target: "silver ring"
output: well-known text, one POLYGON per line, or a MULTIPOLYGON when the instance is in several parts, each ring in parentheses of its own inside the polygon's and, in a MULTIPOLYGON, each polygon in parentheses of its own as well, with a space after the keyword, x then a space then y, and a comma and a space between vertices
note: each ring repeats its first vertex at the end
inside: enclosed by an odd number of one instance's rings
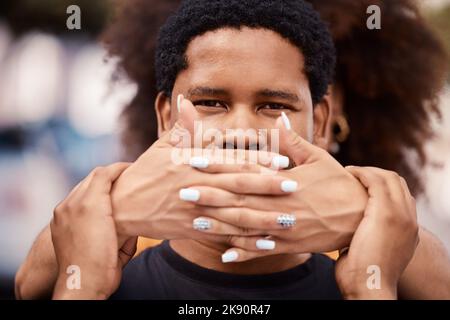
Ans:
POLYGON ((202 231, 207 230, 211 228, 211 221, 203 218, 197 218, 193 220, 193 227, 195 230, 199 230, 202 231))
POLYGON ((289 228, 293 227, 296 223, 296 219, 295 215, 291 214, 283 214, 277 217, 277 223, 283 227, 284 228, 289 228))

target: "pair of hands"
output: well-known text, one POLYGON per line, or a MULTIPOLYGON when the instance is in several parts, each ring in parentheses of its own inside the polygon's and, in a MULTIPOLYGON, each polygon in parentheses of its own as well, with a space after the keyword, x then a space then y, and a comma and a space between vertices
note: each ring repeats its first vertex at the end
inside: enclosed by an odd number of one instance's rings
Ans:
MULTIPOLYGON (((237 255, 236 262, 271 254, 327 251, 341 248, 349 244, 355 229, 359 226, 347 256, 340 258, 336 270, 338 283, 344 293, 357 298, 364 289, 367 265, 379 264, 383 274, 383 286, 393 295, 399 277, 414 252, 417 234, 414 208, 405 194, 410 194, 401 179, 383 170, 355 168, 345 169, 323 150, 309 144, 291 130, 286 130, 280 118, 277 123, 280 130, 281 152, 289 156, 296 165, 293 169, 280 171, 278 175, 262 175, 262 164, 222 165, 211 164, 206 168, 195 168, 185 165, 175 165, 170 159, 172 148, 170 133, 193 122, 187 118, 195 113, 195 109, 188 100, 182 100, 180 121, 171 132, 160 139, 133 164, 117 164, 96 170, 77 186, 63 203, 57 207, 51 226, 54 245, 61 276, 55 288, 55 298, 82 293, 84 298, 105 298, 115 291, 120 282, 122 268, 134 253, 137 235, 168 239, 192 238, 228 241, 237 255), (82 290, 65 290, 66 268, 75 263, 83 271, 82 290), (295 214, 298 222, 294 227, 286 229, 277 224, 277 217, 284 213, 295 214), (201 193, 197 202, 187 202, 179 199, 179 189, 193 188, 201 193), (276 245, 273 250, 259 250, 255 243, 269 234, 276 245), (200 217, 210 220, 211 228, 205 231, 193 230, 192 221, 200 217), (298 181, 297 191, 284 193, 280 184, 287 180, 298 181), (369 191, 369 201, 366 209, 367 193, 353 175, 357 176, 369 191), (386 181, 400 186, 388 188, 386 181), (412 232, 404 234, 405 227, 412 232), (401 237, 404 241, 392 241, 401 237), (380 192, 370 192, 374 188, 380 192)), ((273 158, 279 155, 266 154, 273 158)))
MULTIPOLYGON (((367 202, 367 193, 363 186, 333 158, 324 150, 308 143, 291 130, 287 130, 282 120, 278 119, 276 124, 280 135, 280 153, 288 156, 295 166, 291 169, 277 171, 273 163, 281 163, 280 155, 261 151, 247 151, 245 164, 227 164, 226 160, 219 164, 214 163, 215 158, 209 159, 209 165, 205 168, 177 165, 171 161, 175 132, 192 126, 195 119, 196 109, 188 99, 181 101, 179 124, 158 141, 121 175, 115 183, 111 194, 115 218, 119 234, 130 236, 140 235, 160 239, 175 239, 184 238, 228 241, 231 246, 241 249, 238 261, 248 260, 266 254, 293 252, 319 252, 335 250, 348 245, 355 230, 360 221, 367 202), (275 249, 269 252, 257 250, 256 241, 264 235, 271 235, 276 241, 275 249), (295 214, 300 223, 289 229, 283 229, 276 220, 282 214, 295 214), (196 190, 200 196, 196 202, 179 201, 179 191, 186 188, 196 190), (202 232, 192 229, 192 223, 195 218, 203 218, 211 221, 211 228, 202 232), (291 180, 298 188, 283 193, 282 184, 291 180), (249 159, 269 159, 264 163, 249 163, 249 159)), ((231 150, 231 163, 236 163, 236 158, 242 150, 231 150)), ((230 150, 225 150, 225 156, 229 155, 230 150)))

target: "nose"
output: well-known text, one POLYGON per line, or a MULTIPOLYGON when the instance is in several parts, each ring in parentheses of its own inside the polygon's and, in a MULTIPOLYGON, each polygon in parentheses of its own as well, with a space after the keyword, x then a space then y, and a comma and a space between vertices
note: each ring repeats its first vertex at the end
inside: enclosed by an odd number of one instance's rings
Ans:
POLYGON ((248 106, 240 105, 242 106, 234 106, 227 116, 223 123, 224 129, 223 149, 234 149, 257 150, 261 150, 266 144, 265 138, 261 133, 258 126, 259 121, 255 112, 248 106))

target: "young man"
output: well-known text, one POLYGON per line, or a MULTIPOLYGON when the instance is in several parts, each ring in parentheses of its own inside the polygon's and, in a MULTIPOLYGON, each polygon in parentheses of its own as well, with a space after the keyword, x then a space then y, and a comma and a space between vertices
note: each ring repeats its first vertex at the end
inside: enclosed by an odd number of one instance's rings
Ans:
MULTIPOLYGON (((119 284, 121 267, 128 260, 135 240, 120 241, 121 250, 117 250, 117 234, 128 237, 145 235, 157 238, 176 239, 145 252, 127 267, 117 298, 338 298, 342 292, 345 297, 395 297, 398 279, 413 254, 417 238, 414 206, 404 181, 394 174, 377 169, 349 169, 369 190, 370 204, 366 207, 360 190, 345 170, 324 152, 309 144, 298 135, 320 144, 328 119, 328 107, 322 98, 331 79, 334 59, 330 36, 312 9, 301 1, 186 1, 161 31, 157 59, 159 95, 156 104, 159 132, 164 137, 119 177, 111 193, 111 185, 128 165, 120 164, 98 170, 79 185, 57 209, 52 224, 52 236, 60 271, 53 297, 109 297, 119 284), (280 149, 298 166, 279 174, 286 178, 262 176, 250 166, 236 177, 237 166, 212 166, 203 171, 168 167, 166 153, 167 132, 176 120, 190 130, 193 118, 202 120, 206 128, 277 128, 281 130, 280 149), (360 218, 346 219, 339 231, 323 236, 325 215, 317 215, 335 207, 342 208, 340 201, 350 193, 356 204, 345 212, 360 218), (360 219, 361 203, 365 206, 364 217, 355 234, 347 257, 338 261, 337 276, 339 288, 334 281, 334 263, 325 257, 306 253, 342 247, 351 237, 360 219), (77 264, 83 269, 82 291, 67 291, 65 267, 77 264), (381 290, 371 292, 365 288, 368 265, 378 265, 383 272, 381 290), (259 249, 271 251, 271 256, 234 264, 251 250, 261 256, 259 249), (284 227, 276 222, 283 213, 292 213, 299 226, 284 227), (199 217, 207 221, 205 230, 192 230, 192 220, 199 217), (187 188, 197 197, 178 199, 178 190, 187 188), (263 215, 270 218, 251 230, 246 227, 263 215), (154 181, 138 179, 146 175, 161 179, 157 189, 154 181), (222 255, 223 251, 233 246, 237 248, 222 255), (143 194, 143 189, 151 189, 153 194, 143 194), (188 99, 176 99, 181 93, 188 99), (339 177, 333 184, 331 177, 339 177), (279 119, 284 113, 284 123, 279 119)), ((332 218, 346 217, 335 214, 332 218)))

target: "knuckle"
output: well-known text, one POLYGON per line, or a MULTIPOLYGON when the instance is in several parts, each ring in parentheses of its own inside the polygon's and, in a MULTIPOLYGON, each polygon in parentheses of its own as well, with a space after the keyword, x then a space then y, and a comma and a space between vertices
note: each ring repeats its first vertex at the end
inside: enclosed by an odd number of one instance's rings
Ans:
POLYGON ((89 212, 90 211, 90 207, 92 207, 85 201, 83 201, 79 203, 77 207, 78 210, 77 210, 79 214, 85 214, 89 212))
POLYGON ((302 146, 303 142, 303 140, 299 137, 301 136, 296 135, 292 138, 292 142, 291 143, 292 147, 298 147, 302 146))
POLYGON ((53 212, 53 216, 56 221, 55 222, 59 221, 64 214, 65 210, 65 203, 63 202, 59 204, 55 207, 55 208, 53 212))
POLYGON ((401 215, 396 212, 395 213, 391 212, 391 213, 385 215, 385 220, 387 224, 387 225, 398 226, 402 226, 403 222, 401 215))
POLYGON ((238 246, 238 240, 239 238, 237 236, 233 235, 228 235, 227 238, 227 243, 232 246, 238 246))
POLYGON ((416 199, 412 196, 410 196, 410 202, 414 209, 415 207, 416 209, 416 199))
POLYGON ((92 175, 94 178, 102 176, 105 174, 106 168, 101 166, 98 166, 100 167, 96 167, 92 172, 92 175))
POLYGON ((244 225, 244 215, 240 210, 236 215, 236 224, 238 227, 242 227, 240 226, 244 225))
POLYGON ((239 227, 241 235, 244 236, 248 236, 252 234, 252 230, 246 227, 239 227))
POLYGON ((401 180, 401 176, 396 172, 394 171, 390 171, 389 175, 389 179, 391 179, 393 181, 399 181, 401 180))
POLYGON ((263 215, 261 218, 261 224, 263 228, 270 229, 274 223, 274 221, 272 217, 268 215, 263 215))
POLYGON ((236 194, 234 199, 234 203, 233 205, 238 208, 241 208, 245 206, 246 200, 246 195, 244 194, 236 194))
POLYGON ((390 194, 388 186, 389 186, 388 183, 387 179, 378 175, 374 175, 371 179, 372 179, 373 184, 381 188, 386 196, 390 197, 390 194))

